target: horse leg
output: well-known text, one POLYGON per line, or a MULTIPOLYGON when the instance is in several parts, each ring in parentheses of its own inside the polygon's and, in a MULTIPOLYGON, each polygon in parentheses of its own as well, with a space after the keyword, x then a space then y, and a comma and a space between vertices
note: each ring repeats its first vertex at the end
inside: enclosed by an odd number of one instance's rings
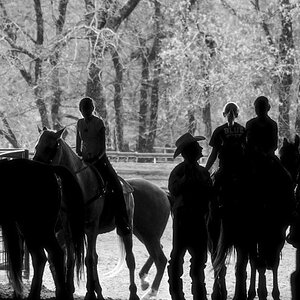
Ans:
POLYGON ((28 297, 28 300, 36 300, 40 299, 40 296, 42 284, 42 279, 46 262, 47 262, 47 259, 43 248, 36 247, 27 242, 27 244, 28 250, 31 255, 33 268, 34 271, 32 280, 30 290, 28 297))
POLYGON ((259 300, 267 300, 267 293, 268 295, 266 284, 266 278, 265 274, 266 270, 266 267, 259 266, 261 267, 258 267, 259 278, 258 285, 258 294, 259 300))
POLYGON ((246 270, 247 265, 248 261, 248 257, 247 252, 242 249, 239 247, 235 250, 237 250, 237 258, 235 275, 236 279, 235 288, 235 292, 233 300, 242 300, 247 299, 246 284, 247 275, 246 270))
POLYGON ((65 267, 65 259, 64 252, 60 246, 55 236, 52 236, 46 245, 46 249, 48 253, 48 256, 51 270, 56 289, 55 293, 58 300, 73 299, 73 291, 69 291, 67 284, 66 286, 65 267))
POLYGON ((152 266, 154 262, 153 258, 150 256, 147 260, 146 262, 141 269, 139 273, 139 275, 141 282, 141 289, 144 291, 148 289, 150 285, 150 282, 148 280, 148 275, 149 271, 152 266))
POLYGON ((273 283, 272 296, 274 300, 280 300, 280 293, 278 283, 278 272, 279 262, 279 258, 280 257, 276 258, 276 262, 273 268, 272 269, 273 279, 273 283))
POLYGON ((250 264, 251 272, 250 279, 250 283, 248 291, 248 296, 247 300, 253 300, 256 296, 256 292, 255 288, 256 284, 256 263, 255 259, 251 254, 250 256, 250 264))
POLYGON ((60 246, 63 250, 65 258, 66 270, 66 280, 67 288, 70 293, 74 294, 75 290, 74 281, 74 271, 75 265, 74 254, 74 250, 68 234, 66 234, 66 228, 65 230, 61 230, 56 233, 56 239, 57 239, 60 246))
POLYGON ((135 267, 136 269, 134 254, 133 256, 132 248, 133 244, 132 243, 132 234, 129 234, 122 237, 124 243, 126 254, 126 263, 129 270, 130 282, 129 290, 130 292, 129 300, 139 300, 139 298, 137 295, 137 288, 135 282, 135 267))
POLYGON ((87 246, 85 262, 86 267, 87 271, 87 282, 86 286, 87 292, 84 299, 87 300, 92 300, 97 299, 104 300, 104 298, 102 294, 102 289, 100 285, 97 269, 98 260, 98 256, 96 250, 97 235, 98 234, 93 231, 87 233, 87 246), (97 293, 97 297, 96 299, 96 295, 97 293))
POLYGON ((227 298, 227 292, 225 276, 226 276, 227 268, 224 263, 224 265, 220 268, 222 269, 218 272, 218 275, 216 271, 214 271, 214 278, 213 291, 211 295, 211 299, 214 300, 226 300, 227 298))
POLYGON ((291 284, 292 300, 298 300, 300 297, 300 284, 299 286, 300 278, 300 251, 298 248, 296 251, 296 268, 294 272, 292 273, 290 278, 291 284))
POLYGON ((150 241, 144 241, 144 243, 149 253, 155 264, 157 271, 151 287, 150 291, 143 295, 142 299, 146 299, 155 298, 158 292, 159 287, 164 273, 167 262, 167 259, 163 252, 159 239, 154 239, 150 241))

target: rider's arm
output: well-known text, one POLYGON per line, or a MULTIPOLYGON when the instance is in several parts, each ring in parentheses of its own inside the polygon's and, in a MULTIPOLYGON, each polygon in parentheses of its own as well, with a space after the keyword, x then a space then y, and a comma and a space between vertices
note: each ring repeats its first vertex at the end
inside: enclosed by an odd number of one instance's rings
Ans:
POLYGON ((82 153, 81 148, 82 142, 79 132, 79 127, 77 122, 76 135, 76 153, 80 156, 82 156, 82 153))
POLYGON ((216 147, 213 147, 213 148, 207 160, 207 162, 205 167, 207 170, 211 170, 210 169, 216 160, 218 155, 218 151, 216 147))
POLYGON ((273 153, 277 150, 278 144, 278 128, 277 123, 274 123, 274 125, 272 129, 273 129, 272 132, 272 139, 271 152, 273 152, 273 153))
POLYGON ((106 150, 106 141, 105 128, 103 125, 100 129, 99 133, 99 137, 100 149, 99 158, 101 158, 104 154, 105 156, 106 150))

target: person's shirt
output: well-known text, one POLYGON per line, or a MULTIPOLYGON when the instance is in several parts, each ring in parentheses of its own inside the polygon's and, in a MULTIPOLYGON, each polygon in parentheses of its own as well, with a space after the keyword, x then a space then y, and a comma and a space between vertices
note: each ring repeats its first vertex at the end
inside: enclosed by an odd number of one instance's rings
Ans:
POLYGON ((246 124, 246 133, 247 149, 252 153, 261 153, 269 155, 274 155, 278 145, 278 128, 277 123, 268 116, 263 117, 256 117, 250 120, 246 124))
POLYGON ((227 123, 220 126, 215 129, 210 140, 209 145, 217 150, 218 154, 220 168, 227 168, 240 167, 243 162, 245 153, 246 136, 246 132, 245 127, 236 122, 230 127, 227 123))
POLYGON ((78 120, 77 125, 76 148, 77 153, 79 149, 80 153, 81 152, 83 160, 86 161, 90 161, 97 158, 105 152, 105 126, 103 120, 93 115, 90 120, 87 121, 83 118, 78 120))
POLYGON ((177 208, 182 206, 186 207, 190 211, 200 216, 205 214, 208 209, 208 204, 211 199, 213 194, 212 187, 212 183, 209 172, 203 167, 198 164, 197 161, 194 165, 189 164, 184 161, 176 166, 171 172, 169 177, 168 184, 168 188, 171 194, 174 199, 173 211, 177 208))

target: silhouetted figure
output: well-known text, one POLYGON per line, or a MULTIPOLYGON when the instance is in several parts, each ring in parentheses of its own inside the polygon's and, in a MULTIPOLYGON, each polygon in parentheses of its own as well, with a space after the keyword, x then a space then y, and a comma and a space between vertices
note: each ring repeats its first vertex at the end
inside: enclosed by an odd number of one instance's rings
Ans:
POLYGON ((285 170, 282 166, 278 158, 275 154, 278 146, 278 127, 276 122, 269 117, 268 113, 270 109, 269 99, 264 96, 259 96, 254 103, 255 111, 257 116, 249 120, 246 124, 246 147, 248 156, 252 170, 255 174, 255 185, 258 185, 257 190, 260 190, 259 185, 261 185, 261 190, 265 190, 269 193, 268 188, 269 189, 274 191, 274 184, 284 184, 280 182, 287 174, 285 170))
POLYGON ((202 157, 202 148, 197 142, 206 138, 199 136, 193 137, 190 133, 186 133, 179 138, 176 142, 176 149, 174 154, 174 158, 181 154, 185 160, 175 167, 170 174, 168 187, 174 202, 172 207, 173 219, 173 245, 168 268, 169 282, 169 290, 173 300, 180 300, 184 299, 182 280, 184 257, 187 250, 191 256, 190 274, 192 281, 192 292, 194 300, 202 300, 207 299, 206 293, 205 278, 204 270, 206 266, 207 256, 207 230, 205 217, 208 211, 208 205, 212 195, 212 184, 209 173, 206 169, 198 164, 198 160, 202 157))
POLYGON ((278 128, 277 124, 274 120, 269 117, 268 113, 270 109, 270 105, 268 100, 265 96, 261 96, 256 99, 254 103, 255 110, 257 117, 253 118, 246 123, 247 139, 247 148, 251 156, 255 159, 259 159, 262 157, 268 157, 270 158, 275 156, 275 152, 278 146, 278 128))
POLYGON ((273 271, 273 290, 271 294, 279 296, 278 281, 277 277, 279 262, 279 254, 285 242, 285 233, 287 228, 290 223, 295 204, 292 178, 283 166, 278 158, 275 154, 278 142, 278 127, 276 122, 269 117, 268 113, 270 109, 269 100, 263 96, 259 96, 254 103, 255 111, 257 116, 246 123, 246 149, 250 164, 250 169, 251 177, 249 177, 253 188, 249 191, 256 204, 257 227, 256 236, 258 243, 258 251, 256 259, 255 266, 260 274, 264 274, 267 267, 273 271))
POLYGON ((214 177, 214 185, 218 194, 224 185, 225 181, 229 179, 228 175, 239 177, 244 171, 245 149, 246 140, 245 127, 235 121, 239 113, 239 109, 236 103, 230 102, 224 106, 223 112, 223 116, 227 119, 226 123, 216 128, 213 133, 209 143, 212 148, 212 150, 208 158, 205 169, 210 170, 217 158, 219 159, 219 165, 214 177))
POLYGON ((119 235, 126 235, 131 233, 131 229, 126 209, 125 200, 123 194, 122 186, 115 171, 112 166, 106 154, 105 133, 105 126, 103 120, 93 114, 94 110, 94 104, 92 98, 86 97, 79 102, 79 109, 83 117, 77 121, 76 152, 80 156, 81 156, 86 163, 93 164, 102 176, 105 182, 107 182, 110 192, 108 196, 113 202, 113 207, 115 214, 116 227, 119 235))

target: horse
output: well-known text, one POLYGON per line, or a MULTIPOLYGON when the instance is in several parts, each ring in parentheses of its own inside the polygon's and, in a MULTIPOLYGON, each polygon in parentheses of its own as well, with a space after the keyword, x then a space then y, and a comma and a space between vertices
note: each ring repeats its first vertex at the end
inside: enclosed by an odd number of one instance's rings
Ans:
MULTIPOLYGON (((103 299, 102 291, 99 280, 96 265, 97 267, 96 239, 98 234, 114 230, 115 226, 113 214, 109 205, 109 201, 106 200, 99 182, 97 172, 94 171, 93 165, 89 165, 83 162, 75 153, 72 149, 61 137, 64 129, 57 131, 57 132, 43 128, 35 148, 34 159, 45 163, 62 165, 66 167, 75 174, 82 189, 84 194, 85 204, 85 213, 84 211, 86 225, 85 232, 87 236, 87 253, 86 257, 87 277, 87 291, 85 300, 94 299, 97 294, 97 299, 103 299)), ((130 221, 132 222, 133 233, 145 246, 150 256, 139 273, 142 290, 147 290, 150 284, 147 280, 147 275, 153 263, 155 264, 157 271, 150 288, 142 297, 146 299, 156 297, 159 287, 167 262, 160 240, 166 226, 170 213, 170 205, 167 193, 163 190, 150 182, 142 179, 131 179, 127 181, 123 180, 123 190, 130 189, 123 194, 127 200, 127 209, 130 221)), ((126 262, 129 269, 130 281, 129 289, 130 293, 129 300, 135 300, 140 298, 137 295, 137 288, 134 279, 135 263, 134 256, 132 252, 132 234, 120 238, 124 244, 126 253, 126 262)))
POLYGON ((214 278, 213 291, 211 296, 212 300, 223 300, 227 299, 226 276, 227 269, 226 264, 226 260, 234 248, 237 253, 236 272, 235 299, 239 299, 243 289, 244 279, 238 274, 242 274, 244 264, 245 250, 248 246, 249 237, 248 232, 249 217, 244 213, 250 211, 246 201, 240 201, 241 195, 245 190, 245 181, 244 168, 229 168, 227 167, 212 174, 213 185, 215 192, 215 198, 210 204, 207 224, 209 241, 209 250, 214 271, 214 278))
POLYGON ((236 278, 234 299, 254 299, 256 295, 255 287, 256 279, 256 270, 259 274, 258 293, 259 299, 266 299, 267 295, 266 280, 265 275, 266 269, 271 269, 273 273, 273 286, 272 295, 274 299, 279 299, 280 294, 278 286, 278 269, 280 258, 280 254, 285 242, 285 233, 287 228, 293 200, 293 188, 292 181, 289 175, 276 159, 268 161, 272 169, 268 169, 269 165, 256 166, 258 164, 252 164, 248 156, 245 156, 246 161, 243 174, 238 174, 230 180, 230 176, 227 173, 223 187, 223 192, 221 224, 219 237, 217 245, 216 253, 213 260, 213 265, 218 275, 224 268, 225 260, 230 252, 235 248, 237 257, 236 264, 236 278), (246 268, 249 261, 251 269, 250 285, 247 296, 246 279, 247 277, 246 268))
POLYGON ((21 298, 23 293, 22 276, 23 247, 24 241, 31 256, 33 267, 33 276, 28 299, 35 300, 40 299, 43 272, 47 259, 45 249, 48 254, 48 259, 56 288, 56 300, 73 299, 72 291, 68 290, 68 286, 65 279, 66 269, 64 253, 56 237, 56 231, 61 230, 70 237, 67 247, 71 247, 77 268, 77 278, 79 278, 83 264, 84 254, 84 221, 81 215, 83 204, 81 191, 73 175, 64 167, 56 167, 25 159, 16 159, 10 160, 2 159, 0 163, 1 204, 0 219, 5 250, 7 254, 8 274, 16 298, 21 298), (63 217, 65 221, 61 222, 63 217))
POLYGON ((290 228, 287 238, 287 242, 293 245, 296 249, 296 264, 295 271, 291 274, 290 279, 291 288, 292 296, 292 300, 297 300, 300 296, 300 284, 299 286, 300 278, 300 209, 300 179, 299 175, 300 167, 300 154, 299 149, 300 139, 298 135, 296 135, 293 142, 289 142, 285 137, 282 146, 279 153, 281 162, 289 172, 293 180, 295 191, 296 204, 295 205, 295 210, 291 221, 290 228))

